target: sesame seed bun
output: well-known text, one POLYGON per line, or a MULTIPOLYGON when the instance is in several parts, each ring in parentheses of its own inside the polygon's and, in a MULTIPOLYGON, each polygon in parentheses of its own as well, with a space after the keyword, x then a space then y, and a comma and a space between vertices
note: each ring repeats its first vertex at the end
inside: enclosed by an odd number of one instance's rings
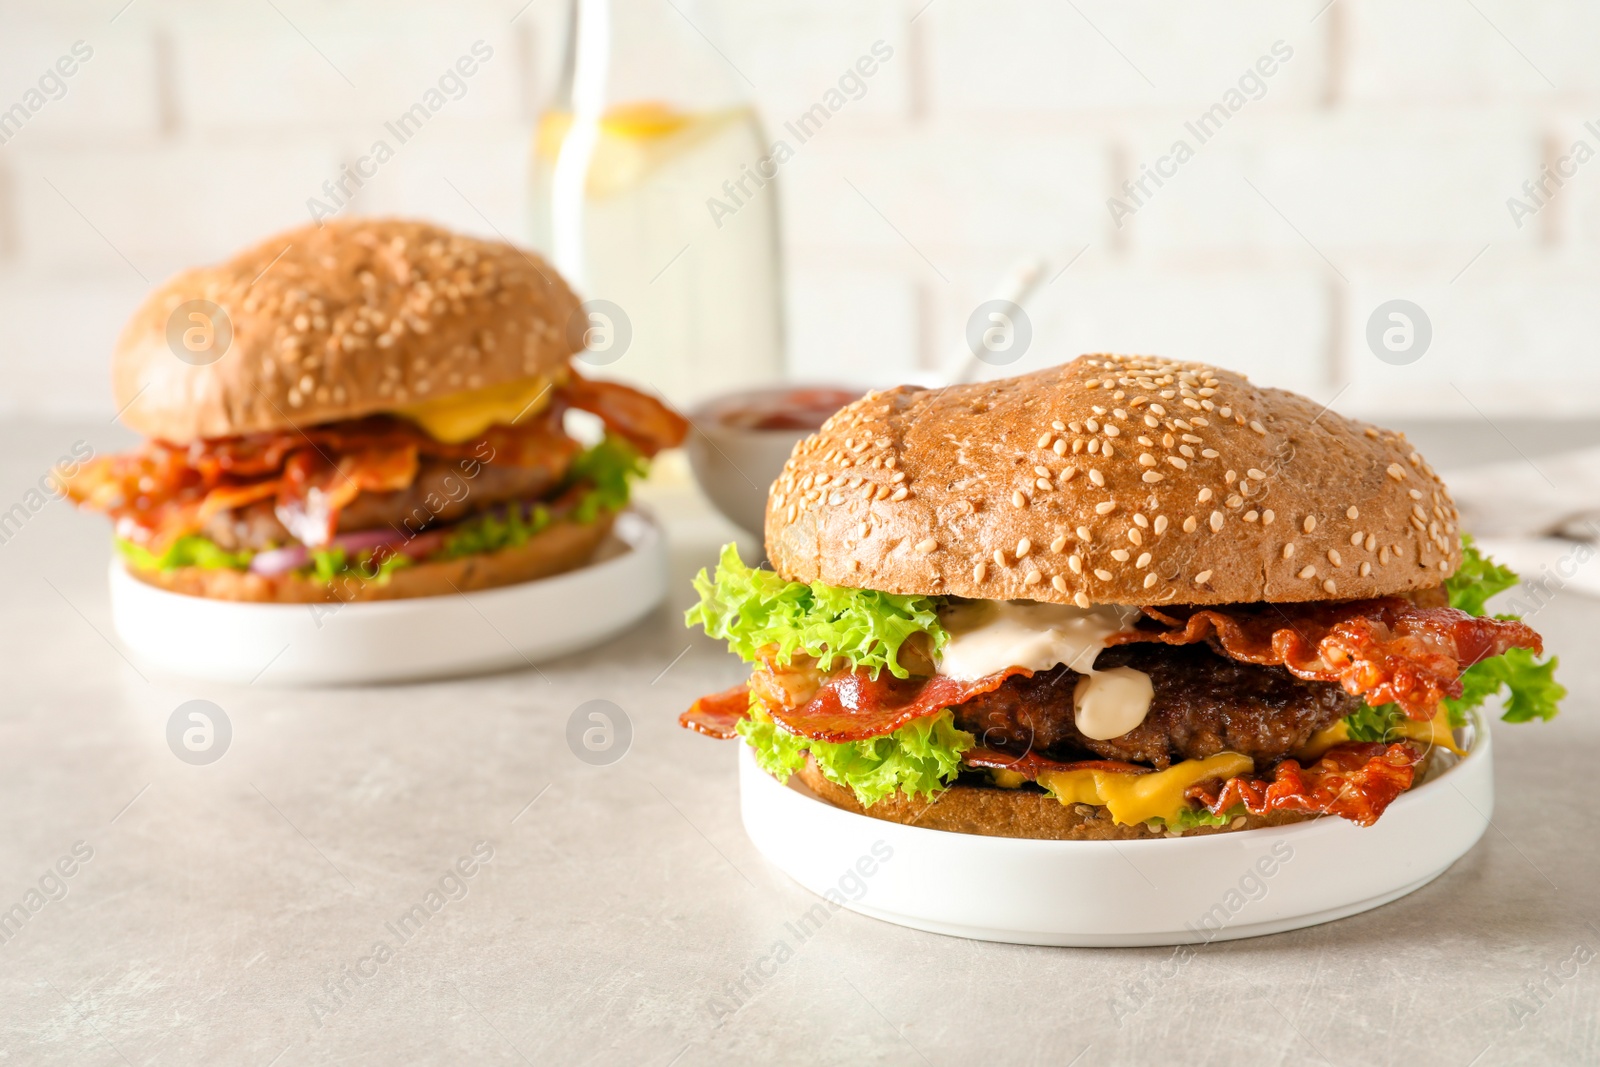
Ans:
POLYGON ((113 356, 113 392, 123 422, 143 434, 177 443, 351 418, 544 374, 559 378, 574 350, 567 327, 579 301, 552 269, 536 256, 505 244, 461 236, 425 223, 382 219, 349 219, 282 233, 218 265, 185 271, 155 290, 126 325, 113 356), (196 355, 184 350, 183 331, 204 323, 177 311, 192 300, 208 301, 226 311, 232 342, 214 360, 204 362, 221 341, 196 355))
POLYGON ((1015 378, 936 389, 905 386, 868 395, 838 412, 796 448, 768 494, 765 547, 775 570, 790 579, 899 593, 1090 604, 1208 604, 1365 598, 1436 586, 1459 566, 1458 513, 1441 480, 1401 434, 1349 420, 1298 394, 1254 386, 1244 376, 1207 366, 1142 356, 1089 355, 1067 364, 1015 378))

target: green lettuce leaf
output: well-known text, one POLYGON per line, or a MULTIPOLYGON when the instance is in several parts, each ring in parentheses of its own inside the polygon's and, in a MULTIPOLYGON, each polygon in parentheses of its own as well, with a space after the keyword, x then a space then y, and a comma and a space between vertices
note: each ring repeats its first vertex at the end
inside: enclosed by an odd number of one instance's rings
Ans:
POLYGON ((185 567, 244 570, 248 568, 254 553, 250 551, 233 552, 223 549, 210 539, 198 534, 180 536, 160 555, 154 554, 144 547, 121 538, 115 539, 115 548, 134 569, 152 571, 169 571, 185 567))
POLYGON ((578 501, 573 514, 574 520, 582 524, 593 523, 602 513, 621 510, 629 501, 631 479, 645 476, 648 472, 648 462, 635 448, 622 438, 609 435, 575 458, 567 477, 568 484, 587 482, 592 486, 578 501))
POLYGON ((1486 603, 1493 596, 1517 584, 1519 576, 1509 568, 1496 564, 1477 549, 1471 535, 1462 535, 1463 556, 1461 565, 1455 574, 1445 580, 1444 584, 1450 605, 1475 616, 1487 615, 1486 603))
POLYGON ((442 547, 428 557, 433 560, 450 560, 466 556, 519 547, 549 526, 552 520, 549 509, 542 505, 536 505, 525 516, 520 507, 510 507, 503 515, 490 511, 458 523, 447 536, 442 547))
POLYGON ((909 671, 900 663, 899 653, 906 640, 918 634, 927 634, 930 654, 937 656, 949 638, 939 621, 934 598, 836 587, 821 582, 805 583, 787 581, 769 570, 744 566, 734 544, 724 545, 714 579, 703 569, 693 583, 701 600, 685 614, 686 626, 702 625, 709 636, 727 641, 732 652, 753 663, 763 647, 775 644, 779 663, 788 663, 797 651, 816 657, 824 670, 833 669, 840 661, 852 668, 869 668, 875 677, 885 667, 897 678, 909 677, 909 671))
POLYGON ((897 791, 930 799, 943 790, 959 771, 962 753, 976 744, 973 735, 955 728, 951 711, 915 720, 890 734, 858 742, 832 743, 811 740, 790 732, 756 712, 738 724, 736 730, 752 748, 759 767, 783 782, 804 764, 808 750, 826 779, 851 790, 861 804, 869 806, 897 791))
MULTIPOLYGON (((1465 710, 1481 705, 1487 698, 1505 692, 1504 722, 1518 722, 1554 718, 1567 691, 1554 678, 1558 656, 1540 662, 1529 649, 1513 647, 1502 655, 1491 657, 1469 667, 1461 676, 1463 696, 1444 700, 1455 726, 1465 721, 1465 710)), ((1470 535, 1462 535, 1463 559, 1460 569, 1443 583, 1452 606, 1479 617, 1487 614, 1487 601, 1493 596, 1516 585, 1520 577, 1508 567, 1497 565, 1476 548, 1470 535)), ((1501 619, 1517 619, 1517 615, 1500 615, 1501 619)))
POLYGON ((1469 668, 1462 675, 1463 696, 1459 698, 1445 698, 1454 723, 1469 708, 1476 707, 1489 697, 1504 690, 1507 694, 1502 720, 1509 722, 1525 722, 1534 719, 1550 720, 1558 713, 1560 701, 1568 691, 1554 679, 1554 673, 1559 661, 1556 657, 1540 662, 1529 649, 1513 648, 1503 655, 1488 658, 1469 668))
POLYGON ((1406 717, 1397 704, 1389 703, 1377 707, 1365 706, 1344 719, 1351 740, 1365 742, 1387 742, 1394 736, 1390 733, 1406 717))

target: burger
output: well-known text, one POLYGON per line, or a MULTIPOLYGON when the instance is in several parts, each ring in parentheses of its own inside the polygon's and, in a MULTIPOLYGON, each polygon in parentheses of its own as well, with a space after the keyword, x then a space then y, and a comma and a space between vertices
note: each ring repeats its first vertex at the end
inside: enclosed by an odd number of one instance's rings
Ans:
POLYGON ((1514 617, 1487 615, 1485 601, 1517 580, 1474 550, 1444 484, 1401 434, 1342 418, 1307 399, 1213 367, 1144 356, 1093 355, 1022 377, 934 390, 907 386, 871 394, 839 411, 795 449, 768 496, 764 542, 771 569, 746 566, 734 545, 694 583, 700 599, 686 616, 753 666, 748 683, 698 701, 679 720, 701 734, 748 743, 759 766, 783 782, 796 775, 818 798, 855 813, 942 830, 1010 837, 1111 840, 1225 832, 1333 815, 1367 826, 1457 744, 1469 709, 1500 693, 1509 721, 1552 717, 1563 694, 1535 631, 1514 617))
POLYGON ((586 379, 570 365, 586 336, 587 319, 575 295, 540 258, 506 244, 477 240, 419 222, 365 219, 335 222, 278 235, 222 264, 181 273, 150 296, 127 324, 113 355, 113 390, 121 421, 147 438, 136 450, 91 461, 67 481, 70 499, 114 519, 117 549, 134 578, 173 592, 233 601, 316 602, 417 597, 507 585, 570 570, 588 560, 629 498, 629 480, 645 471, 647 458, 683 440, 687 423, 658 400, 619 383, 586 379), (574 409, 596 415, 604 432, 586 444, 568 433, 565 415, 574 409))

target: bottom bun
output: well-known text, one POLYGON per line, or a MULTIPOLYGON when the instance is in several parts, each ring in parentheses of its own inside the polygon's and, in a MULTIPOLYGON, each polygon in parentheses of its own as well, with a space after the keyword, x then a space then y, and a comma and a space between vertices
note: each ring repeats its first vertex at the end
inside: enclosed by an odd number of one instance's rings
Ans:
POLYGON ((444 561, 418 563, 392 571, 383 582, 345 574, 327 582, 296 573, 268 576, 222 568, 183 567, 168 571, 129 570, 130 574, 150 585, 176 593, 222 600, 271 603, 350 602, 425 597, 492 588, 533 580, 572 570, 586 563, 611 529, 615 516, 612 512, 588 524, 559 521, 516 547, 444 561))
MULTIPOLYGON (((1242 815, 1219 827, 1205 826, 1179 832, 1151 828, 1146 822, 1129 825, 1114 823, 1106 807, 1087 804, 1063 804, 1042 791, 956 783, 931 801, 896 793, 872 805, 864 807, 850 790, 828 781, 808 755, 805 765, 797 772, 802 782, 818 797, 841 809, 887 821, 964 834, 1054 840, 1129 840, 1225 833, 1293 823, 1319 817, 1300 813, 1275 813, 1264 816, 1242 815)), ((1421 782, 1426 776, 1431 751, 1418 766, 1415 781, 1421 782)))

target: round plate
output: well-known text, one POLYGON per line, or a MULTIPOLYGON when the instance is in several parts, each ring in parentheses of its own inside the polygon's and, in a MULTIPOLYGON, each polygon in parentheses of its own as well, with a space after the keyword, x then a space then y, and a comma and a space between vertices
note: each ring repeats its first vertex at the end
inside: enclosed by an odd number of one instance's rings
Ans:
POLYGON ((1490 733, 1476 714, 1463 732, 1468 754, 1425 781, 1398 798, 1371 828, 1332 816, 1282 827, 1186 837, 1116 842, 1032 840, 970 835, 902 825, 847 812, 818 799, 794 778, 786 787, 758 768, 747 745, 740 743, 741 810, 745 828, 760 852, 797 882, 839 906, 906 927, 983 940, 1054 946, 1113 947, 1189 944, 1248 937, 1306 927, 1366 911, 1412 892, 1442 873, 1483 835, 1494 808, 1490 733))
POLYGON ((179 674, 221 682, 302 685, 392 682, 518 666, 591 646, 637 622, 663 600, 666 589, 666 548, 660 527, 643 512, 631 510, 619 516, 608 539, 586 567, 542 579, 470 593, 367 602, 312 604, 267 604, 217 600, 174 593, 140 582, 113 559, 110 575, 112 620, 123 642, 146 664, 179 674))

